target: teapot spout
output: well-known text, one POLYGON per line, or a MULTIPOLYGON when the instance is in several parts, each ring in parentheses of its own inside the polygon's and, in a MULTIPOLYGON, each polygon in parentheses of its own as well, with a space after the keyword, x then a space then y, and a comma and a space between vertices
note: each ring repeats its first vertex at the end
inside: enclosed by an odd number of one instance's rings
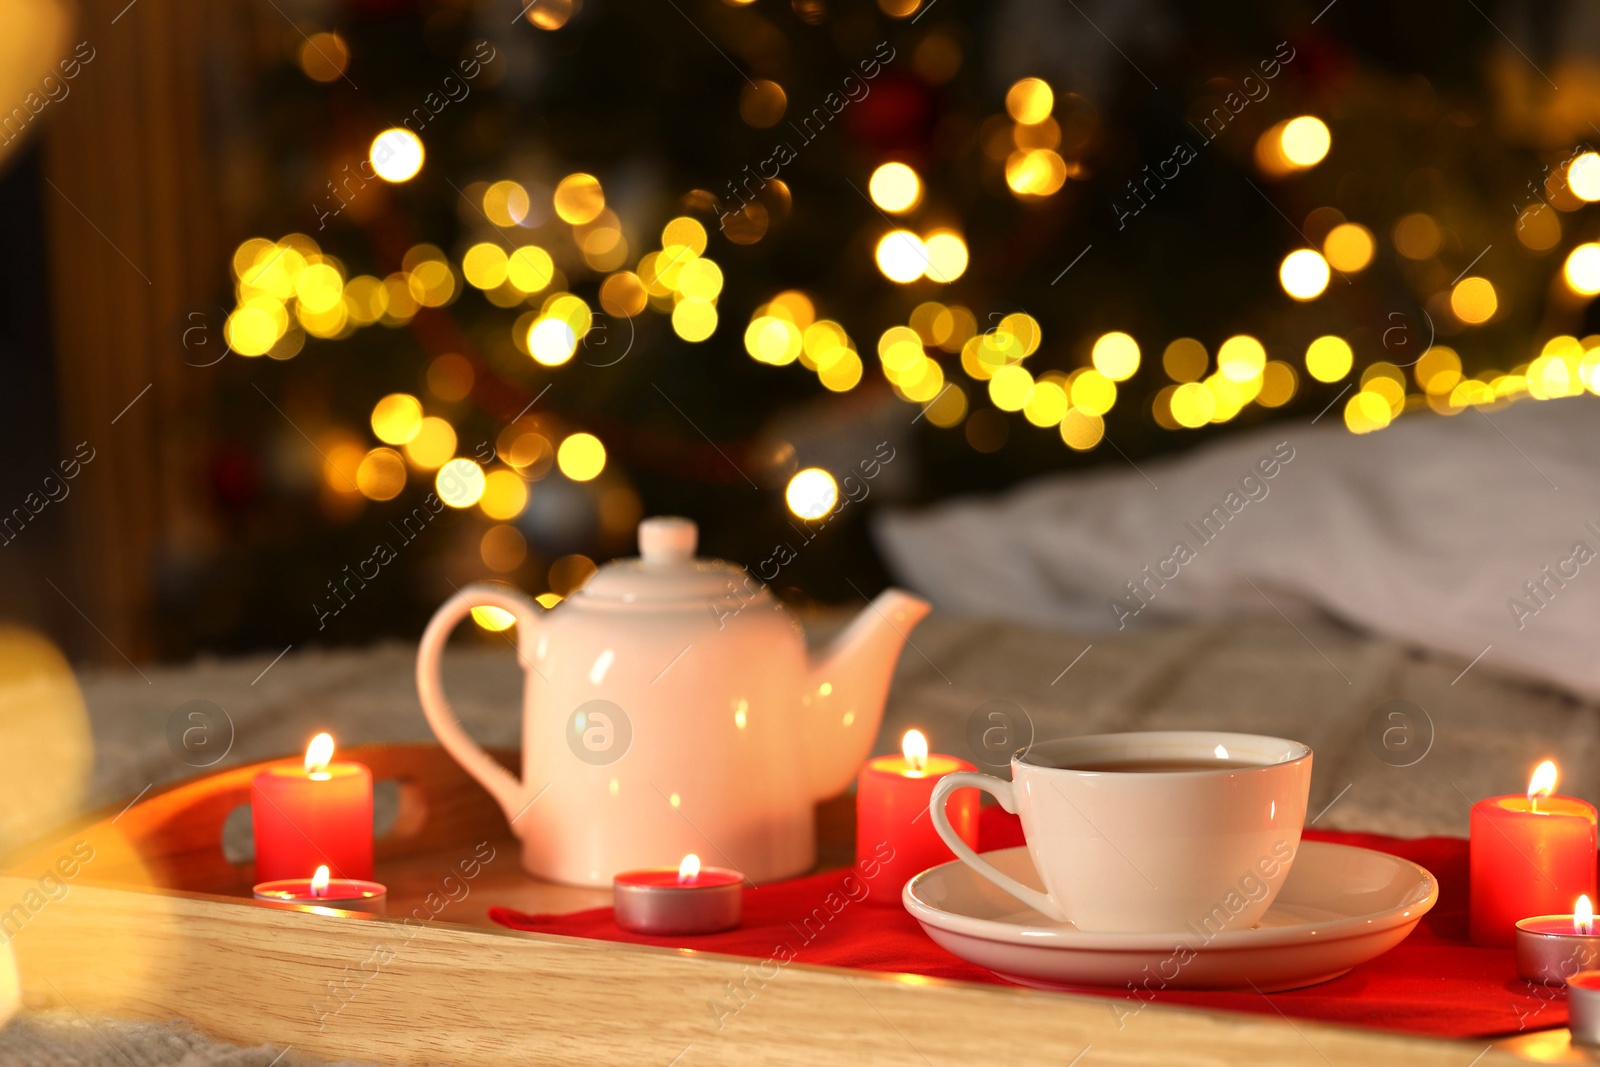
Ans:
POLYGON ((847 789, 872 747, 880 726, 893 670, 911 630, 930 612, 930 604, 901 590, 890 588, 879 594, 811 664, 801 707, 807 775, 814 798, 822 801, 847 789))

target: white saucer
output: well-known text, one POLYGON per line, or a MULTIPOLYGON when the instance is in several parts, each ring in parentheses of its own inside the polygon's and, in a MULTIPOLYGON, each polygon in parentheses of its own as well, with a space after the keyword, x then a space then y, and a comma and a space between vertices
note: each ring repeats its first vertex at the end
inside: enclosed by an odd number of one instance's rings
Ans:
MULTIPOLYGON (((1015 983, 1041 988, 1146 985, 1151 989, 1234 989, 1272 992, 1308 986, 1335 978, 1399 944, 1438 900, 1438 881, 1424 868, 1389 854, 1334 843, 1303 841, 1279 896, 1258 927, 1242 931, 1163 934, 1087 933, 1031 910, 957 860, 920 873, 904 887, 903 904, 936 942, 954 954, 1015 983)), ((993 866, 1032 887, 1041 887, 1025 846, 984 853, 993 866)))

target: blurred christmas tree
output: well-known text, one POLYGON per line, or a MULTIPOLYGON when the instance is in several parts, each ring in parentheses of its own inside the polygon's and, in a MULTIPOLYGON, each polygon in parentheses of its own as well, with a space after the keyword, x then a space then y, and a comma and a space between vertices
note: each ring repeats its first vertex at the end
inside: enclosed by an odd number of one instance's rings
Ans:
POLYGON ((1559 8, 1501 29, 1471 7, 1439 13, 1255 3, 1221 12, 1153 4, 934 1, 610 4, 538 0, 522 11, 499 3, 364 1, 286 17, 257 13, 261 68, 225 147, 240 217, 271 236, 240 241, 234 260, 226 382, 214 482, 233 535, 184 631, 213 646, 410 633, 454 585, 497 575, 550 599, 580 586, 596 561, 627 552, 640 514, 675 511, 702 519, 704 549, 754 566, 782 542, 799 551, 772 583, 786 594, 851 599, 880 583, 861 518, 880 502, 999 487, 1042 471, 1138 459, 1285 414, 1341 418, 1356 433, 1380 429, 1408 409, 1460 410, 1600 389, 1586 307, 1600 287, 1600 246, 1582 242, 1600 186, 1588 35, 1559 8))

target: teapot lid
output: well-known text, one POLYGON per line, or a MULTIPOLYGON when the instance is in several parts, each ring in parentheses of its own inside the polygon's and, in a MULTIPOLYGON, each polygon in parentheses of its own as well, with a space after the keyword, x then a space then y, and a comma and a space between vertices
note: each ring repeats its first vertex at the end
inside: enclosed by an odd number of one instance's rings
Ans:
POLYGON ((743 590, 748 597, 746 569, 725 561, 696 559, 697 525, 690 519, 673 516, 645 518, 638 526, 639 557, 614 560, 602 566, 576 596, 580 598, 629 602, 687 600, 721 600, 743 590))

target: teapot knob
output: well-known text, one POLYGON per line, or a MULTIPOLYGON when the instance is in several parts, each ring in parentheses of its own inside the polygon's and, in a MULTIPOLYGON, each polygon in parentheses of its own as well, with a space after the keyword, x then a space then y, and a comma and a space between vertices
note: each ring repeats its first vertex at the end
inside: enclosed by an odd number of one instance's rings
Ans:
POLYGON ((645 519, 640 522, 638 529, 638 543, 641 557, 646 564, 667 565, 688 562, 694 558, 697 542, 697 526, 691 519, 674 516, 659 516, 645 519))

